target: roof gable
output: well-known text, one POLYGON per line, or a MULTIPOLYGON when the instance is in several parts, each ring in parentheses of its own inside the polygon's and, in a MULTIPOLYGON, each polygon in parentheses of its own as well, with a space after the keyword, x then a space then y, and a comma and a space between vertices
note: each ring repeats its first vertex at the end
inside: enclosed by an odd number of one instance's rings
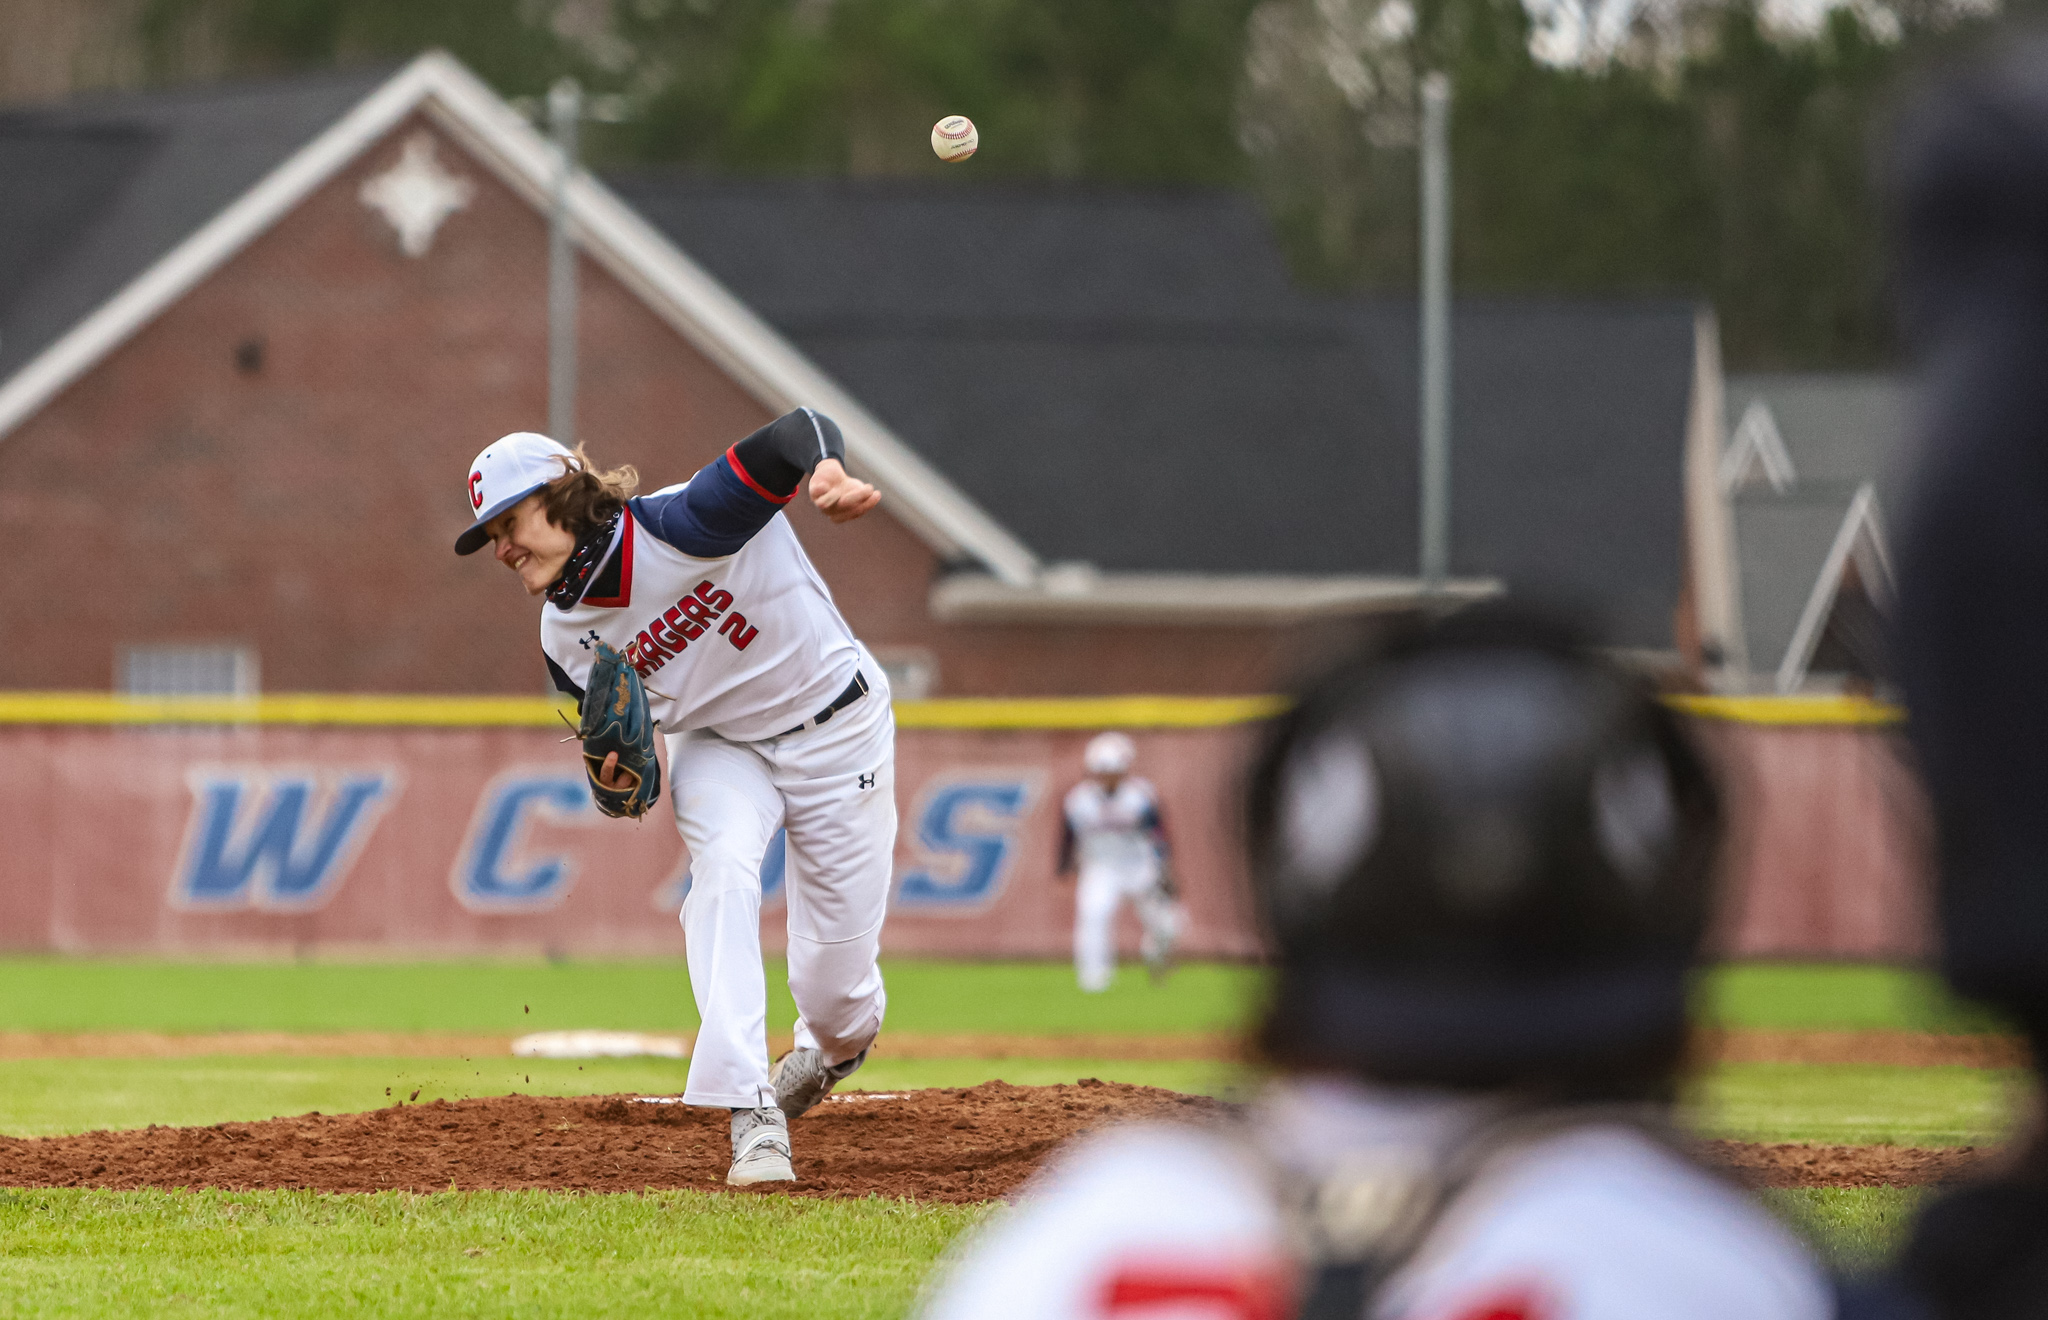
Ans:
POLYGON ((1766 481, 1773 492, 1783 494, 1797 482, 1798 475, 1769 404, 1759 396, 1749 402, 1724 453, 1719 474, 1723 491, 1732 492, 1751 485, 1759 479, 1766 481))
POLYGON ((1781 690, 1794 690, 1804 683, 1842 591, 1844 554, 1856 567, 1859 609, 1884 610, 1889 600, 1889 569, 1883 542, 1882 509, 1895 494, 1911 420, 1911 386, 1904 377, 1877 373, 1768 373, 1730 376, 1724 392, 1735 424, 1722 453, 1721 490, 1733 527, 1732 550, 1739 582, 1740 624, 1750 664, 1781 690))
POLYGON ((1796 691, 1803 681, 1846 585, 1853 581, 1869 603, 1881 613, 1889 609, 1893 586, 1890 556, 1873 483, 1865 483, 1852 499, 1834 536, 1776 673, 1776 687, 1781 694, 1796 691))

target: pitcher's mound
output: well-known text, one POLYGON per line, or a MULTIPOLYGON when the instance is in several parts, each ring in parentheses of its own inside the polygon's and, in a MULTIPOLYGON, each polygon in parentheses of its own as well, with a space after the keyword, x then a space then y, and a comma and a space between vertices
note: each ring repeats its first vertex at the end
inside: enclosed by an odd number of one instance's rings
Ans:
MULTIPOLYGON (((339 1192, 531 1189, 627 1192, 653 1188, 721 1189, 730 1154, 728 1113, 624 1096, 569 1098, 509 1096, 391 1107, 363 1113, 32 1139, 0 1138, 0 1185, 20 1187, 299 1189, 339 1192)), ((994 1081, 970 1088, 836 1095, 791 1126, 799 1183, 777 1189, 802 1195, 844 1197, 874 1195, 954 1202, 982 1201, 1013 1194, 1057 1144, 1085 1129, 1118 1119, 1213 1119, 1227 1108, 1219 1101, 1146 1087, 1085 1081, 1072 1085, 1024 1088, 994 1081)), ((1855 1185, 1933 1181, 1954 1176, 1971 1156, 1967 1151, 1906 1152, 1882 1147, 1750 1146, 1717 1141, 1705 1153, 1755 1184, 1780 1186, 1855 1185)))
MULTIPOLYGON (((160 1128, 32 1139, 0 1139, 0 1186, 296 1188, 343 1192, 498 1188, 636 1191, 648 1188, 722 1189, 730 1155, 728 1112, 621 1096, 574 1098, 508 1096, 392 1107, 342 1116, 311 1115, 197 1128, 160 1128)), ((1115 1119, 1203 1115, 1221 1110, 1219 1101, 1146 1087, 1085 1081, 1075 1085, 1019 1087, 995 1081, 972 1088, 836 1095, 791 1125, 798 1184, 780 1190, 819 1196, 884 1196, 960 1202, 987 1200, 1013 1193, 1052 1147, 1082 1129, 1115 1119)))

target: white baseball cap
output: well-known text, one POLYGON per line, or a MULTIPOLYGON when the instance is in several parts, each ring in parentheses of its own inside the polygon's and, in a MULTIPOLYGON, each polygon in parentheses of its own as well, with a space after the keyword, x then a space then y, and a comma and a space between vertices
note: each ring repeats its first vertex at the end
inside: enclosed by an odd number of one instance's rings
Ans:
POLYGON ((1122 775, 1129 770, 1135 758, 1135 746, 1130 738, 1119 732, 1105 732, 1091 740, 1084 751, 1084 768, 1091 775, 1122 775))
POLYGON ((509 433, 483 450, 471 464, 465 496, 476 521, 456 539, 455 552, 466 556, 482 548, 490 538, 484 529, 488 522, 544 486, 564 475, 563 459, 574 464, 572 452, 547 436, 531 432, 509 433))

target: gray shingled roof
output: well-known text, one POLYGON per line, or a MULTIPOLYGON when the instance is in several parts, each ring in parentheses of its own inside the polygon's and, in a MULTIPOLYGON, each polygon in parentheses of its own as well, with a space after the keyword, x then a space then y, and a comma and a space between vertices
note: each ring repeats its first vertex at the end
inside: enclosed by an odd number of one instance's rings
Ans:
POLYGON ((1849 499, 1756 498, 1737 501, 1734 510, 1734 529, 1737 542, 1745 633, 1752 669, 1767 674, 1776 670, 1791 643, 1799 621, 1849 507, 1849 499))
POLYGON ((82 98, 0 115, 0 357, 0 379, 16 370, 216 215, 391 76, 387 68, 268 82, 82 98))
MULTIPOLYGON (((1109 570, 1412 574, 1416 563, 1416 325, 1413 303, 1313 299, 1291 287, 1266 222, 1248 199, 1220 192, 1005 186, 973 188, 907 181, 736 181, 641 173, 607 182, 1047 560, 1083 559, 1109 570)), ((1575 597, 1606 616, 1617 644, 1669 647, 1683 546, 1681 458, 1693 363, 1693 308, 1688 304, 1462 301, 1455 312, 1453 571, 1500 576, 1514 588, 1575 597)))
POLYGON ((1725 385, 1725 416, 1731 435, 1752 401, 1763 400, 1771 410, 1801 483, 1806 486, 1842 485, 1852 491, 1866 481, 1878 481, 1881 493, 1887 490, 1907 439, 1912 405, 1909 386, 1902 377, 1875 373, 1731 374, 1725 385))
POLYGON ((1880 515, 1890 510, 1911 421, 1911 388, 1902 377, 1869 373, 1731 375, 1725 385, 1725 412, 1730 440, 1754 400, 1767 404, 1796 471, 1796 484, 1781 494, 1757 480, 1733 493, 1731 501, 1745 638, 1753 671, 1773 672, 1782 660, 1856 492, 1866 481, 1877 484, 1880 515))

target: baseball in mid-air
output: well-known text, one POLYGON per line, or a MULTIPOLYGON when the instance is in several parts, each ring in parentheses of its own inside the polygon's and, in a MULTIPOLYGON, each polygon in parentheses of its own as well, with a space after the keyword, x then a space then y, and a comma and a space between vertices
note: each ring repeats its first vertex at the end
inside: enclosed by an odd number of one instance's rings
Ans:
POLYGON ((958 163, 971 157, 978 148, 978 133, 972 121, 965 116, 953 115, 941 119, 932 129, 931 142, 935 154, 945 163, 958 163))

